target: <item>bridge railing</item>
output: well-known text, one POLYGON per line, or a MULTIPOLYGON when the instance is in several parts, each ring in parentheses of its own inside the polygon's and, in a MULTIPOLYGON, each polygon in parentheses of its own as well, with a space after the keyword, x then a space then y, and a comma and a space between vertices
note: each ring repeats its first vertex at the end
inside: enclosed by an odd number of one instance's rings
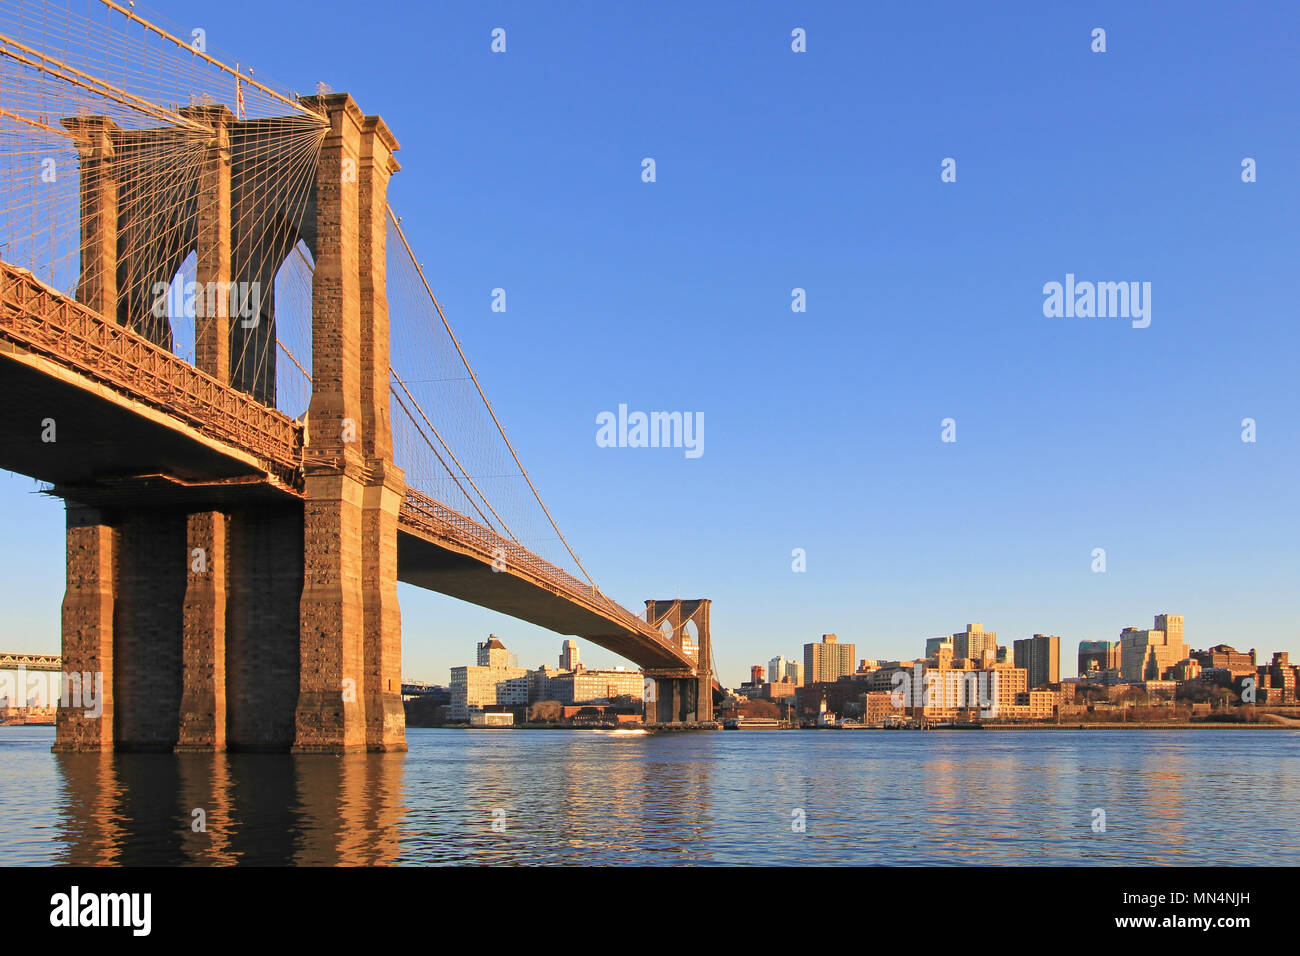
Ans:
POLYGON ((435 536, 472 547, 488 563, 499 559, 508 567, 523 569, 562 596, 585 604, 629 630, 652 640, 680 654, 679 649, 658 630, 595 588, 534 554, 515 542, 496 533, 470 518, 413 489, 408 489, 401 515, 415 526, 435 536))
POLYGON ((125 396, 159 408, 186 421, 204 435, 254 454, 270 473, 286 484, 293 485, 301 459, 302 427, 292 419, 204 373, 167 350, 39 281, 31 272, 0 261, 0 336, 79 374, 103 383, 125 396))

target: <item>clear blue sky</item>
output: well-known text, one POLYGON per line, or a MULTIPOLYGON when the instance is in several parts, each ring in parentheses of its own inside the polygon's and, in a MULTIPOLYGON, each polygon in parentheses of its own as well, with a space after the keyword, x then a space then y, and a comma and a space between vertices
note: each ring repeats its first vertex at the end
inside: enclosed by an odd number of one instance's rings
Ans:
MULTIPOLYGON (((385 118, 403 145, 390 196, 487 391, 557 518, 603 589, 634 609, 647 597, 712 597, 715 652, 730 685, 755 664, 832 631, 870 657, 914 656, 924 640, 979 620, 1005 642, 1037 632, 1060 634, 1071 659, 1078 639, 1109 639, 1163 611, 1185 614, 1188 641, 1300 653, 1297 376, 1298 14, 1294 4, 1090 3, 1071 13, 1054 4, 530 3, 154 3, 174 23, 205 27, 209 42, 284 85, 308 92, 321 79, 385 118), (618 407, 704 413, 705 454, 692 461, 675 449, 597 448, 595 415, 618 407), (1065 278, 1152 283, 1152 320, 1044 318, 1042 285, 1065 278), (490 311, 492 288, 507 289, 508 312, 490 311), (807 289, 807 313, 790 311, 792 288, 807 289), (489 52, 494 27, 507 30, 507 53, 489 52), (939 181, 944 157, 957 159, 957 182, 939 181), (1257 160, 1258 182, 1241 182, 1242 158, 1257 160), (642 158, 657 160, 657 183, 641 182, 642 158), (1240 441, 1244 417, 1258 421, 1258 442, 1240 441), (1105 54, 1090 52, 1092 28, 1107 30, 1105 54), (791 549, 806 549, 807 573, 791 572, 791 549), (790 51, 793 28, 807 30, 807 53, 790 51), (944 417, 956 419, 957 442, 939 441, 944 417), (1106 548, 1107 573, 1092 573, 1092 549, 1106 548)), ((32 498, 33 481, 3 475, 0 502, 11 543, 0 556, 4 649, 57 651, 63 539, 60 503, 32 498)), ((492 630, 529 666, 555 662, 562 636, 403 585, 404 673, 440 682, 492 630)), ((613 655, 584 646, 589 661, 615 663, 613 655)))

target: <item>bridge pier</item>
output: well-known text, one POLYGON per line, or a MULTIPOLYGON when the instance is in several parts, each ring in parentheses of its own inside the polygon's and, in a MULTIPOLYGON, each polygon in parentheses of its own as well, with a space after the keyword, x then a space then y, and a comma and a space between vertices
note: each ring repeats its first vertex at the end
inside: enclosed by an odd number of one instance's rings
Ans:
POLYGON ((65 675, 77 675, 77 699, 61 703, 57 711, 55 752, 113 750, 114 699, 113 690, 114 662, 114 532, 99 510, 69 504, 66 515, 66 588, 62 608, 62 661, 65 675), (92 707, 80 706, 87 693, 97 698, 92 707))
POLYGON ((294 706, 298 697, 298 602, 303 591, 301 507, 296 504, 187 512, 176 508, 105 511, 67 502, 67 581, 62 613, 64 672, 81 676, 80 697, 57 710, 55 752, 99 750, 154 751, 288 750, 294 739, 294 706))

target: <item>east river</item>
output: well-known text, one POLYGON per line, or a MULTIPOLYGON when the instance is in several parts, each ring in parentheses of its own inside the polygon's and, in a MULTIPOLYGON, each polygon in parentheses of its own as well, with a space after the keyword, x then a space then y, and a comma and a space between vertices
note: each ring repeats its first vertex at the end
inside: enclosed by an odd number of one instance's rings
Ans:
POLYGON ((960 732, 756 731, 620 735, 596 731, 408 730, 409 752, 400 755, 312 756, 258 755, 53 755, 53 728, 1 727, 0 732, 0 840, 5 864, 171 865, 524 864, 1266 864, 1300 864, 1300 731, 1132 730, 960 732))

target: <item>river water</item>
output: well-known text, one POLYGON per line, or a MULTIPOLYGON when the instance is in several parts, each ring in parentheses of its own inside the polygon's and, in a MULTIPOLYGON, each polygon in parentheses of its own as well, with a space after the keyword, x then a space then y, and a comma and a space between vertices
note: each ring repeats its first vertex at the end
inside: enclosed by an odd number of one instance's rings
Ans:
POLYGON ((217 864, 300 865, 481 863, 650 864, 1300 864, 1300 731, 1174 730, 943 732, 867 731, 703 732, 634 736, 588 731, 408 730, 409 752, 401 755, 311 756, 257 755, 53 755, 53 728, 5 727, 0 729, 0 840, 5 864, 217 864))

